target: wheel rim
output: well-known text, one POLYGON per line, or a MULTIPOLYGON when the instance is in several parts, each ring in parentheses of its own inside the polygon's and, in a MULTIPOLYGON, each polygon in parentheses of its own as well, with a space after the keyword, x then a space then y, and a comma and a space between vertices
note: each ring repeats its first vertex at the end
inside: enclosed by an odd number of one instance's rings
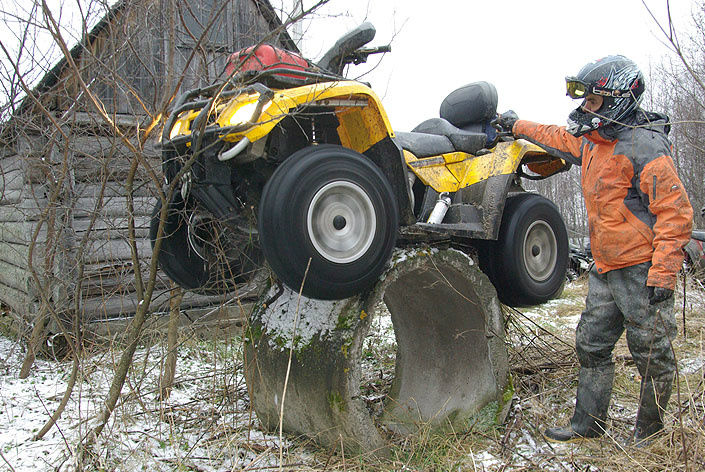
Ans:
POLYGON ((327 260, 337 263, 348 263, 356 260, 366 253, 372 244, 376 229, 376 212, 369 195, 359 186, 349 181, 338 181, 329 183, 317 191, 310 203, 307 216, 307 227, 310 240, 317 252, 327 260))
POLYGON ((533 279, 540 282, 544 281, 551 277, 557 262, 558 248, 556 237, 549 224, 543 221, 535 221, 528 229, 525 235, 523 246, 523 252, 524 264, 529 275, 533 279))

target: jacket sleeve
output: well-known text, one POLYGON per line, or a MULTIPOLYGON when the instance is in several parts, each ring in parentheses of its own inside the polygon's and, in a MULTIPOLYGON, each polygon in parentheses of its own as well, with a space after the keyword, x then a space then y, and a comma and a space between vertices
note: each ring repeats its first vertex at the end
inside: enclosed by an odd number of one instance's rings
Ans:
POLYGON ((527 166, 529 170, 535 173, 544 177, 548 177, 560 172, 564 172, 569 170, 573 164, 565 162, 563 159, 553 159, 547 162, 540 162, 528 163, 527 166))
POLYGON ((584 144, 584 139, 576 137, 567 132, 565 128, 554 125, 544 125, 524 120, 518 120, 513 127, 513 133, 516 137, 525 139, 539 146, 552 155, 559 157, 565 161, 575 165, 581 165, 582 147, 584 144))
POLYGON ((648 276, 647 285, 671 289, 675 287, 677 275, 682 266, 684 256, 683 248, 689 241, 692 229, 693 215, 692 207, 682 183, 679 178, 671 157, 664 155, 649 162, 643 169, 640 184, 641 191, 649 196, 649 210, 656 218, 652 229, 654 234, 652 264, 648 276))

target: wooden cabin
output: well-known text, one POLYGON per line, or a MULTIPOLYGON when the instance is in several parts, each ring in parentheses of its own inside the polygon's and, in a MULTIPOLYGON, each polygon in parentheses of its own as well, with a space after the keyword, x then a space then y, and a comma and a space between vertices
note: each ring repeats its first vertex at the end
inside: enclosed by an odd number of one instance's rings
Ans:
MULTIPOLYGON (((40 82, 0 131, 0 301, 28 328, 39 313, 51 313, 68 322, 89 322, 134 314, 138 301, 128 225, 128 202, 132 205, 141 273, 147 275, 150 261, 149 220, 162 177, 159 151, 156 144, 167 103, 184 90, 212 83, 223 71, 229 53, 263 41, 294 51, 298 50, 268 0, 202 0, 198 2, 178 2, 171 0, 128 0, 119 2, 40 82), (126 183, 131 172, 135 173, 134 185, 128 190, 126 183)), ((161 274, 152 307, 157 311, 168 309, 170 282, 161 274)), ((214 306, 227 299, 186 293, 182 308, 214 306)))

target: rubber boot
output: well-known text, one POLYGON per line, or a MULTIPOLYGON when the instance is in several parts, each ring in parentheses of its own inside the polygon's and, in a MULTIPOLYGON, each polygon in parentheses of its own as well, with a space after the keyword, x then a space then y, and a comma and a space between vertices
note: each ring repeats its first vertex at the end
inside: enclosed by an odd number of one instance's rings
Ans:
POLYGON ((604 434, 606 427, 606 421, 611 393, 614 374, 614 364, 605 367, 589 368, 580 368, 576 400, 576 407, 569 427, 557 427, 549 428, 543 433, 547 438, 556 441, 570 441, 576 439, 600 437, 604 434))
POLYGON ((643 446, 648 445, 648 439, 663 429, 663 414, 670 398, 672 387, 672 380, 662 381, 650 380, 642 379, 641 393, 640 400, 633 437, 633 443, 638 446, 643 446))

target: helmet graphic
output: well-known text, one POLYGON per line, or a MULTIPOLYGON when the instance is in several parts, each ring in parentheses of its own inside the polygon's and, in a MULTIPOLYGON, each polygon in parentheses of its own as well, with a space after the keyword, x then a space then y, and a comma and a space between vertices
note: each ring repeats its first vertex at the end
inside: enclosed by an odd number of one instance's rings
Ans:
POLYGON ((617 55, 606 57, 585 65, 575 77, 566 77, 567 95, 575 99, 583 99, 589 94, 600 95, 603 99, 603 103, 600 109, 593 113, 585 111, 580 106, 569 115, 567 131, 576 136, 580 136, 600 127, 615 123, 619 123, 636 109, 641 101, 641 97, 645 89, 645 84, 643 75, 635 63, 624 56, 617 55))

